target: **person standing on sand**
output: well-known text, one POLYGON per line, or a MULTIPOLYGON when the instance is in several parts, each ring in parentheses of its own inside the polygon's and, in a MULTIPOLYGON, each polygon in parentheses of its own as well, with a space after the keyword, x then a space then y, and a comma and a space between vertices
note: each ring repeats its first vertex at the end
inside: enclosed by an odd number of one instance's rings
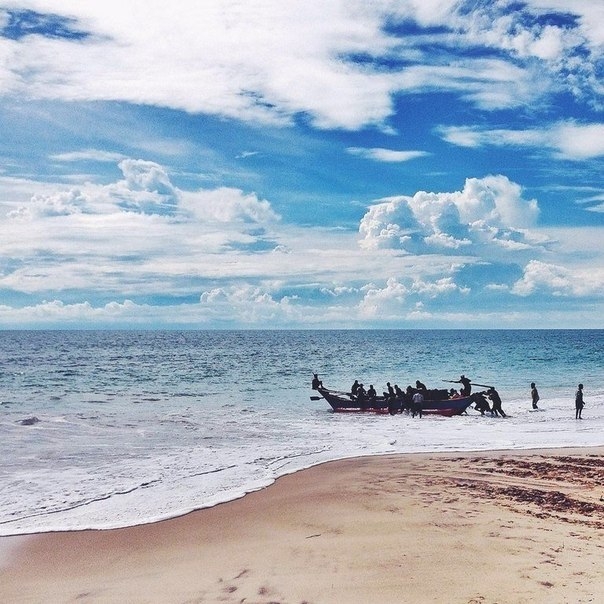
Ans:
POLYGON ((531 390, 532 408, 534 409, 538 409, 537 403, 539 400, 539 396, 538 391, 534 382, 532 382, 531 385, 531 390))
POLYGON ((575 419, 582 419, 582 410, 584 406, 583 391, 583 383, 579 383, 577 391, 575 397, 575 406, 576 410, 575 419))

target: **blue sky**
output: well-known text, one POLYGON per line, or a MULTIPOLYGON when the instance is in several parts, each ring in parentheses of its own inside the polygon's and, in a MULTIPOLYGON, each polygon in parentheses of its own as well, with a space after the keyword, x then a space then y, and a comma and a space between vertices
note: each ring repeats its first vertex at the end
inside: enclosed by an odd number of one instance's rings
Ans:
POLYGON ((548 0, 465 2, 449 0, 347 1, 269 0, 246 2, 240 0, 91 2, 87 1, 0 1, 0 328, 604 328, 604 3, 587 0, 548 0))

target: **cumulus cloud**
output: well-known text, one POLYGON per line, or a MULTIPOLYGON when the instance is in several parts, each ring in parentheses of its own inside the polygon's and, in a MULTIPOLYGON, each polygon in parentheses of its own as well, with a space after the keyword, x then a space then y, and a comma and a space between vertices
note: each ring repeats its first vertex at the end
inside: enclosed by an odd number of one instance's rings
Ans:
POLYGON ((91 184, 48 194, 38 194, 8 214, 9 218, 18 219, 63 216, 77 213, 98 214, 120 214, 124 212, 135 212, 149 215, 180 216, 183 220, 192 219, 208 223, 213 222, 225 224, 266 224, 280 219, 267 200, 260 199, 253 193, 247 194, 240 189, 225 187, 187 191, 180 189, 173 184, 165 168, 156 162, 127 158, 118 163, 124 178, 116 182, 101 186, 91 184))
MULTIPOLYGON (((275 249, 279 246, 266 231, 280 219, 267 200, 260 199, 254 194, 227 187, 184 191, 173 184, 166 169, 155 162, 127 159, 120 162, 123 178, 107 185, 85 184, 78 187, 34 194, 27 202, 19 202, 0 219, 4 235, 0 244, 0 288, 30 294, 66 291, 109 291, 126 295, 156 293, 163 283, 172 294, 183 289, 182 280, 193 281, 235 271, 250 272, 259 270, 254 254, 275 249), (227 255, 238 252, 247 260, 238 264, 227 255)), ((289 254, 272 254, 276 265, 289 254)))
POLYGON ((201 220, 223 223, 231 223, 238 222, 262 224, 277 221, 281 218, 272 208, 270 203, 266 200, 259 199, 255 193, 247 194, 238 189, 223 187, 212 190, 200 190, 193 192, 182 193, 184 207, 201 220))
POLYGON ((380 287, 372 284, 364 287, 365 292, 364 296, 359 305, 359 309, 361 317, 366 318, 380 317, 386 319, 394 315, 399 314, 405 302, 408 291, 407 287, 396 278, 391 278, 387 280, 385 287, 380 287))
POLYGON ((65 216, 82 213, 87 207, 87 201, 86 197, 78 188, 50 195, 39 194, 33 196, 28 204, 21 206, 15 210, 8 212, 7 216, 11 219, 22 219, 31 220, 36 218, 65 216))
POLYGON ((179 192, 172 184, 168 175, 163 167, 154 162, 142 160, 124 159, 118 164, 125 178, 110 188, 110 193, 118 200, 118 204, 127 209, 149 214, 161 214, 170 215, 175 213, 180 197, 179 192))
POLYGON ((583 124, 571 121, 557 123, 545 128, 520 130, 498 129, 487 129, 475 126, 447 127, 442 127, 438 129, 443 139, 452 144, 463 147, 476 148, 488 146, 503 147, 525 147, 534 148, 539 150, 545 148, 561 159, 582 160, 604 156, 604 123, 583 124))
POLYGON ((390 320, 417 317, 417 313, 423 314, 427 312, 426 304, 439 298, 447 298, 453 296, 464 296, 470 293, 470 289, 456 284, 452 276, 445 276, 434 280, 401 278, 392 277, 386 280, 385 285, 368 284, 361 288, 363 296, 358 305, 359 316, 365 319, 371 319, 390 320))
POLYGON ((297 316, 290 303, 296 299, 286 295, 276 300, 269 292, 259 287, 247 285, 216 288, 203 292, 200 297, 200 303, 202 307, 216 318, 224 319, 229 317, 230 321, 241 322, 248 324, 265 323, 276 319, 280 321, 297 316))
POLYGON ((563 266, 547 263, 537 260, 531 260, 525 268, 523 277, 515 283, 512 289, 513 294, 524 297, 539 293, 544 293, 559 297, 582 297, 594 295, 602 295, 604 291, 604 270, 572 270, 563 266))
POLYGON ((402 196, 385 199, 370 207, 359 224, 360 246, 367 249, 384 248, 400 249, 413 254, 440 253, 476 254, 479 248, 483 254, 487 248, 511 250, 523 250, 533 248, 542 243, 527 230, 536 221, 539 211, 536 200, 523 200, 521 187, 504 176, 487 176, 482 179, 467 179, 463 190, 450 193, 431 193, 420 191, 412 197, 402 196))

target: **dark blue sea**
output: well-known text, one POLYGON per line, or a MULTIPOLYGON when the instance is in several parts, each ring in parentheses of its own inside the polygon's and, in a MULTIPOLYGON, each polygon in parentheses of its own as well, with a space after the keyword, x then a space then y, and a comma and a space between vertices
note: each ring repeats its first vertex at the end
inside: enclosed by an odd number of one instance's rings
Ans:
POLYGON ((390 331, 6 331, 0 332, 0 438, 3 462, 0 468, 0 535, 84 528, 109 528, 150 522, 230 500, 266 486, 279 476, 332 459, 388 453, 604 445, 604 330, 548 331, 390 331), (404 387, 418 379, 433 388, 446 388, 463 373, 477 383, 496 385, 509 418, 494 418, 471 411, 465 416, 411 418, 405 415, 334 414, 325 401, 311 401, 310 379, 316 371, 328 387, 347 390, 355 378, 382 391, 388 381, 404 387), (584 383, 586 405, 581 422, 574 419, 574 393, 579 382, 584 383), (535 380, 541 396, 539 411, 531 411, 529 384, 535 380))

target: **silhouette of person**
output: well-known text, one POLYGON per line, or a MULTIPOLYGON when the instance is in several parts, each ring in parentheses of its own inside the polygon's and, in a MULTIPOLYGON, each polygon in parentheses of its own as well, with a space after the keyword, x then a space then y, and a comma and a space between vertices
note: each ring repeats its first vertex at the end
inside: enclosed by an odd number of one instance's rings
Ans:
POLYGON ((374 404, 377 396, 377 393, 372 383, 366 393, 367 398, 368 402, 372 405, 374 404))
POLYGON ((532 382, 531 385, 531 390, 532 408, 534 409, 538 409, 537 403, 539 400, 539 395, 538 391, 534 382, 532 382))
POLYGON ((507 417, 501 406, 502 402, 500 397, 498 393, 494 387, 490 387, 487 394, 492 403, 492 412, 495 416, 499 415, 502 417, 507 417))
POLYGON ((579 383, 577 391, 575 395, 575 405, 576 413, 575 415, 576 419, 582 419, 582 410, 584 406, 583 391, 583 383, 579 383))
POLYGON ((490 405, 485 397, 483 392, 477 392, 471 395, 471 399, 475 404, 474 408, 478 411, 483 415, 487 412, 492 412, 490 405))
POLYGON ((413 393, 412 402, 412 417, 414 417, 417 413, 421 419, 423 413, 423 407, 424 397, 422 393, 420 391, 413 393))
POLYGON ((459 380, 457 380, 457 383, 461 383, 463 387, 460 390, 461 397, 462 396, 469 396, 471 393, 471 383, 470 379, 466 378, 465 375, 461 375, 459 380))
POLYGON ((387 390, 383 394, 386 399, 394 399, 395 397, 395 391, 393 387, 390 382, 387 382, 387 390))
POLYGON ((363 384, 362 383, 358 385, 356 397, 360 407, 363 411, 366 407, 366 392, 363 384))

